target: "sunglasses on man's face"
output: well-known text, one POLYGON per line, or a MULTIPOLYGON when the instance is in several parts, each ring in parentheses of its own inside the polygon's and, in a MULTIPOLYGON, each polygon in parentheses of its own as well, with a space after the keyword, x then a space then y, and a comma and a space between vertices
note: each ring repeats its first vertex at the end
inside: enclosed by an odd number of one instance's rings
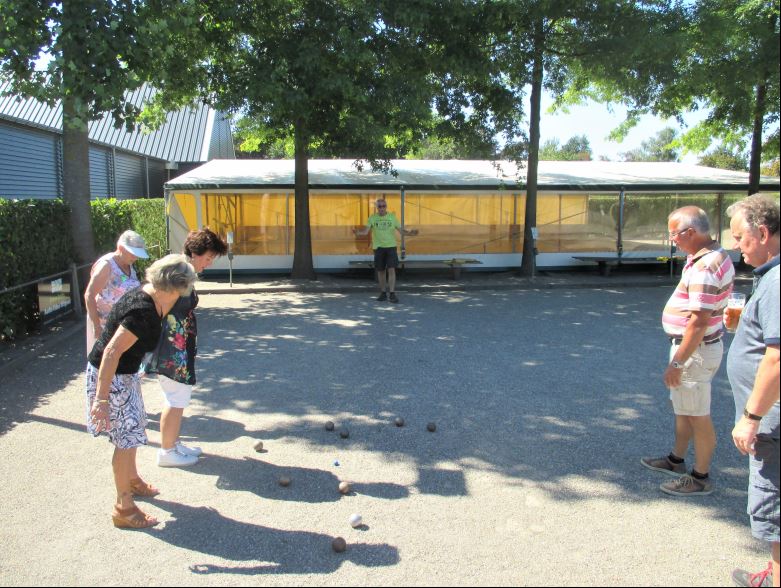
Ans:
POLYGON ((377 205, 377 208, 382 209, 384 209, 388 207, 385 205, 377 205))

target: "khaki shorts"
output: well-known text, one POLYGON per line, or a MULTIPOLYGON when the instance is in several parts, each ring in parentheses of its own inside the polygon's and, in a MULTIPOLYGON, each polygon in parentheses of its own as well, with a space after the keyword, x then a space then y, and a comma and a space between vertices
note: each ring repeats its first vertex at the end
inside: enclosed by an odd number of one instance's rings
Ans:
MULTIPOLYGON (((723 343, 720 341, 710 344, 701 343, 686 363, 681 375, 681 385, 670 389, 670 397, 675 415, 696 416, 705 416, 710 415, 711 394, 711 382, 719 368, 723 353, 723 343)), ((670 352, 670 362, 674 356, 679 346, 679 342, 672 342, 670 352)))

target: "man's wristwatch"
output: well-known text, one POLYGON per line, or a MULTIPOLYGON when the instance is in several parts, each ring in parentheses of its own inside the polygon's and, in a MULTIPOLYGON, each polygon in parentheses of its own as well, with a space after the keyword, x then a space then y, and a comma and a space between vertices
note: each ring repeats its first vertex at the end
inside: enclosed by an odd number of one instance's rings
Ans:
POLYGON ((684 363, 679 362, 675 360, 674 360, 670 362, 671 366, 676 369, 684 369, 685 365, 684 363))
POLYGON ((754 414, 750 412, 746 409, 744 407, 743 416, 745 417, 749 419, 749 420, 760 421, 763 417, 759 415, 754 414))

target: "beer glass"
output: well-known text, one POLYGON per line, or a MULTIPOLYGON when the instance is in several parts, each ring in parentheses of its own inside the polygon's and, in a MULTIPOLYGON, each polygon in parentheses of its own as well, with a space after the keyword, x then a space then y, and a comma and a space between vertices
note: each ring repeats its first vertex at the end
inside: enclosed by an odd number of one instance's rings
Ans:
POLYGON ((728 304, 725 314, 724 321, 724 326, 728 332, 734 333, 737 329, 742 311, 745 305, 746 298, 745 294, 733 292, 729 295, 728 304))

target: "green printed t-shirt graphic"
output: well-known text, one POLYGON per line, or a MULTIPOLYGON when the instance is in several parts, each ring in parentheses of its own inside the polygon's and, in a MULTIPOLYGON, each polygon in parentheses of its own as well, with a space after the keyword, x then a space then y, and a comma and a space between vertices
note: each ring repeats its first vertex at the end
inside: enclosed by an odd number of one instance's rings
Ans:
POLYGON ((370 216, 367 222, 366 227, 371 229, 372 235, 372 249, 393 247, 397 247, 395 232, 396 229, 400 229, 401 225, 396 217, 393 213, 387 213, 384 215, 374 214, 370 216))

